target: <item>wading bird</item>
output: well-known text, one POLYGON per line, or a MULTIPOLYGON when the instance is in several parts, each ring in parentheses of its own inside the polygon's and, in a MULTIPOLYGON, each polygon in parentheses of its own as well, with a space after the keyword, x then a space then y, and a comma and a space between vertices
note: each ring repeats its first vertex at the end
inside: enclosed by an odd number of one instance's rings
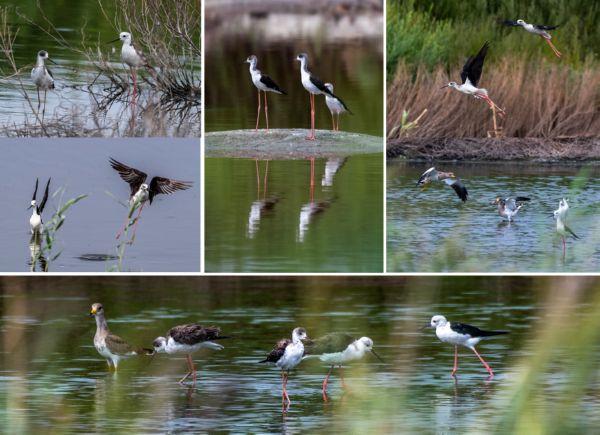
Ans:
POLYGON ((324 400, 327 400, 327 389, 329 378, 335 366, 339 366, 340 375, 343 387, 345 387, 342 364, 362 359, 366 353, 371 353, 378 359, 383 362, 377 353, 373 350, 373 340, 367 337, 356 339, 351 335, 346 333, 330 333, 314 340, 308 340, 304 342, 305 349, 303 359, 316 358, 331 366, 322 384, 322 392, 324 400))
POLYGON ((455 177, 454 172, 444 172, 436 170, 435 167, 431 167, 421 175, 417 182, 417 186, 423 187, 428 184, 435 181, 443 181, 447 185, 453 188, 458 197, 464 202, 466 202, 468 198, 468 192, 466 188, 459 178, 455 177))
POLYGON ((484 61, 489 47, 489 42, 486 41, 476 56, 470 56, 462 68, 461 75, 462 84, 458 84, 455 82, 450 82, 441 88, 442 89, 449 87, 465 94, 470 95, 477 99, 483 99, 493 111, 497 110, 501 115, 504 114, 504 110, 498 107, 489 97, 486 89, 477 87, 482 73, 484 61))
POLYGON ((497 197, 490 205, 497 205, 498 214, 503 217, 507 219, 509 222, 512 221, 517 214, 520 209, 524 206, 524 203, 530 201, 530 198, 518 196, 514 198, 505 198, 497 197))
POLYGON ((40 50, 37 55, 36 65, 31 72, 31 78, 35 85, 36 85, 38 98, 38 114, 41 106, 40 90, 43 90, 44 94, 42 116, 42 120, 43 120, 45 112, 47 91, 55 88, 53 75, 49 68, 45 64, 45 60, 55 64, 49 57, 48 51, 40 50))
POLYGON ((324 94, 341 101, 336 95, 325 86, 324 82, 314 75, 308 70, 308 55, 304 53, 300 53, 295 59, 301 63, 301 81, 304 88, 308 91, 310 96, 311 118, 311 133, 306 139, 311 140, 315 140, 315 104, 314 99, 315 95, 324 94))
POLYGON ((515 21, 509 20, 504 20, 503 24, 507 26, 511 26, 515 27, 520 26, 524 28, 528 32, 540 36, 544 40, 545 40, 552 50, 557 57, 561 58, 562 54, 558 51, 551 41, 552 37, 548 32, 549 31, 558 28, 558 25, 554 26, 550 25, 530 24, 521 19, 515 21))
POLYGON ((215 350, 222 350, 224 347, 214 341, 230 338, 221 334, 220 328, 212 326, 206 327, 195 323, 175 326, 168 331, 166 337, 157 337, 153 343, 154 350, 157 354, 163 352, 169 354, 181 353, 186 354, 189 372, 178 382, 183 383, 191 374, 194 386, 196 383, 197 371, 192 359, 192 354, 197 351, 204 348, 215 350))
POLYGON ((154 69, 149 64, 147 59, 141 50, 137 49, 132 42, 132 35, 128 32, 121 32, 118 38, 108 42, 113 43, 121 40, 123 43, 121 51, 121 58, 122 62, 129 66, 133 78, 134 96, 137 94, 137 68, 144 67, 148 69, 155 75, 154 69))
POLYGON ((472 350, 482 363, 491 377, 495 376, 491 368, 476 350, 475 346, 483 339, 494 336, 508 334, 508 331, 485 331, 470 325, 459 323, 451 323, 443 315, 436 315, 432 317, 430 323, 424 328, 435 328, 438 339, 443 342, 453 344, 455 349, 454 365, 451 376, 455 376, 455 374, 458 369, 458 345, 463 346, 472 350))
POLYGON ((152 349, 140 348, 134 348, 122 338, 111 333, 106 322, 103 305, 100 303, 94 303, 91 308, 90 315, 95 318, 97 328, 93 339, 94 345, 99 354, 105 358, 110 369, 112 366, 116 372, 120 360, 129 358, 133 356, 142 355, 153 355, 154 351, 152 349))
POLYGON ((282 381, 282 399, 285 407, 285 402, 289 406, 291 403, 287 390, 287 383, 290 371, 300 363, 304 354, 304 348, 303 341, 308 339, 307 333, 305 329, 301 327, 297 327, 292 332, 292 339, 283 339, 279 340, 273 349, 261 363, 271 362, 281 369, 282 381))
POLYGON ((36 198, 37 196, 38 185, 39 179, 36 178, 35 188, 32 199, 30 205, 27 209, 33 209, 32 214, 29 221, 30 225, 31 234, 38 235, 43 233, 43 227, 42 214, 49 195, 49 187, 51 179, 50 177, 47 183, 41 203, 38 206, 36 198))
POLYGON ((186 181, 180 181, 156 176, 152 178, 150 184, 146 184, 147 174, 141 171, 110 158, 110 166, 117 171, 122 179, 129 184, 130 188, 129 211, 127 218, 123 227, 118 233, 116 237, 118 239, 123 231, 126 229, 135 210, 139 209, 136 219, 132 239, 135 237, 135 229, 139 220, 142 210, 147 201, 151 204, 155 195, 162 194, 171 194, 179 190, 183 190, 191 188, 193 183, 186 181))
POLYGON ((570 236, 577 240, 577 239, 581 238, 575 234, 566 224, 566 220, 567 214, 569 210, 569 205, 567 200, 564 198, 559 201, 559 208, 553 212, 554 217, 556 221, 556 231, 561 237, 563 244, 563 259, 566 254, 566 238, 570 236))
MULTIPOLYGON (((353 114, 342 100, 337 97, 335 97, 325 94, 325 98, 326 104, 329 109, 332 116, 332 131, 339 131, 339 120, 340 114, 345 113, 353 114), (336 116, 337 118, 337 124, 336 121, 336 116)), ((333 94, 334 90, 332 83, 325 83, 325 87, 333 94)))
POLYGON ((254 55, 250 55, 245 62, 250 64, 249 69, 252 81, 258 91, 258 102, 257 117, 255 131, 258 131, 258 129, 261 107, 261 91, 264 92, 264 97, 266 125, 266 131, 269 132, 268 113, 267 92, 273 92, 279 94, 287 95, 287 93, 278 86, 268 75, 264 74, 259 70, 257 68, 257 57, 254 55))

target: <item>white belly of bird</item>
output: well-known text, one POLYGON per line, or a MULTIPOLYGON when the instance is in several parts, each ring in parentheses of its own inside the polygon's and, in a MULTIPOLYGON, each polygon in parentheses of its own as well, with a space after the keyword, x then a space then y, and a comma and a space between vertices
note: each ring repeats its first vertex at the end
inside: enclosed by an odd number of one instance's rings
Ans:
POLYGON ((335 98, 331 97, 328 95, 326 95, 326 104, 332 114, 340 114, 344 112, 345 112, 345 110, 342 104, 335 98))
POLYGON ((310 77, 308 73, 303 71, 301 73, 301 81, 304 88, 309 92, 316 95, 321 94, 322 94, 321 90, 320 90, 310 81, 310 77))
POLYGON ((138 190, 130 200, 130 207, 132 208, 136 208, 149 199, 149 195, 146 191, 142 190, 138 190))
POLYGON ((471 337, 467 335, 459 334, 452 330, 449 325, 445 327, 441 327, 436 329, 436 334, 440 341, 456 345, 459 345, 471 348, 478 344, 481 339, 480 337, 471 337))
POLYGON ((360 352, 352 345, 351 345, 342 352, 324 354, 319 357, 320 361, 324 362, 331 365, 340 365, 349 362, 357 360, 362 359, 364 355, 364 352, 360 352))
POLYGON ((304 353, 304 347, 302 343, 292 343, 287 346, 285 350, 284 354, 281 359, 275 365, 283 370, 290 370, 300 363, 301 360, 304 353))
POLYGON ((214 350, 220 350, 224 348, 219 344, 209 341, 198 343, 193 345, 189 345, 177 342, 171 337, 169 337, 164 351, 168 354, 174 354, 178 353, 191 354, 203 348, 206 348, 214 350))
POLYGON ((270 89, 260 81, 261 75, 259 72, 252 72, 252 81, 253 83, 259 90, 264 91, 269 91, 270 89))
POLYGON ((51 88, 54 81, 50 75, 46 71, 45 66, 40 66, 33 68, 31 73, 31 77, 35 85, 40 89, 47 90, 51 88))
POLYGON ((134 47, 130 45, 122 45, 121 58, 124 63, 134 68, 138 67, 143 66, 143 59, 139 56, 134 47))
POLYGON ((36 214, 32 214, 29 221, 32 233, 37 232, 41 233, 42 231, 42 223, 41 216, 36 214))

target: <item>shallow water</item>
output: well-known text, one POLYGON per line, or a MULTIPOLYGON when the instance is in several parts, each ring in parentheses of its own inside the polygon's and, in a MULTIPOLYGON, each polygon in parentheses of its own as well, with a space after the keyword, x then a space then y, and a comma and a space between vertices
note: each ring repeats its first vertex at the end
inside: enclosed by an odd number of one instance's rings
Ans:
MULTIPOLYGON (((298 53, 305 52, 309 54, 309 69, 325 82, 333 83, 335 92, 347 105, 354 114, 341 116, 340 126, 342 130, 382 136, 383 128, 383 65, 382 38, 365 38, 345 41, 329 38, 326 25, 315 29, 312 15, 296 17, 306 33, 296 34, 292 33, 287 37, 266 34, 263 27, 270 17, 246 17, 255 33, 249 32, 245 37, 229 36, 211 37, 210 29, 207 30, 206 56, 206 131, 249 129, 255 127, 257 112, 257 91, 251 80, 246 58, 252 54, 258 57, 258 68, 273 79, 289 95, 268 94, 269 128, 310 128, 310 110, 309 95, 301 85, 299 63, 295 59, 298 53)), ((331 117, 322 95, 315 98, 316 114, 316 129, 331 129, 331 117)), ((261 119, 261 129, 265 126, 263 99, 261 119)))
POLYGON ((205 163, 207 189, 205 201, 206 272, 382 272, 383 229, 382 224, 382 154, 366 154, 343 158, 315 159, 314 170, 314 187, 311 192, 311 160, 259 160, 257 180, 257 161, 252 159, 206 158, 205 163))
POLYGON ((387 164, 387 270, 391 272, 463 272, 468 271, 491 272, 597 272, 600 267, 600 220, 597 215, 600 197, 596 181, 600 173, 600 166, 527 164, 459 163, 439 163, 435 165, 439 170, 452 171, 463 180, 469 192, 469 200, 463 205, 452 189, 440 183, 435 183, 423 191, 415 186, 419 176, 432 164, 392 161, 387 164), (567 241, 566 255, 563 260, 562 245, 552 214, 562 197, 568 198, 570 207, 567 223, 581 239, 567 241), (498 196, 518 196, 532 198, 510 224, 497 214, 497 207, 489 204, 498 196))
POLYGON ((3 338, 0 359, 0 398, 5 405, 0 411, 0 420, 8 432, 51 430, 103 431, 181 431, 218 430, 264 432, 311 430, 346 431, 350 430, 467 432, 505 428, 512 411, 511 398, 517 385, 533 394, 522 406, 546 422, 552 421, 554 409, 567 401, 570 387, 585 386, 575 397, 576 412, 567 412, 556 427, 590 428, 600 422, 597 376, 573 377, 586 361, 598 361, 598 346, 588 346, 585 353, 572 353, 571 345, 560 341, 544 347, 545 330, 554 325, 567 335, 584 327, 598 313, 597 281, 580 279, 480 278, 325 278, 226 279, 218 278, 56 278, 52 280, 4 278, 0 283, 2 291, 0 325, 3 338), (108 372, 105 363, 92 346, 95 322, 87 316, 91 302, 103 301, 111 331, 136 344, 148 346, 156 336, 164 334, 172 325, 194 321, 217 325, 233 338, 222 342, 224 351, 195 354, 200 378, 195 391, 175 383, 185 373, 185 361, 180 357, 157 356, 123 361, 117 375, 108 372), (288 387, 292 402, 288 414, 282 415, 278 369, 258 364, 276 341, 301 324, 312 337, 338 330, 371 337, 384 364, 370 357, 345 369, 349 390, 344 394, 337 373, 332 376, 328 403, 322 401, 320 386, 327 369, 317 362, 304 361, 291 375, 288 387), (439 343, 432 331, 418 329, 435 313, 490 329, 508 329, 511 334, 481 343, 478 349, 497 374, 489 381, 481 364, 467 349, 461 350, 457 383, 449 377, 453 356, 453 347, 439 343), (544 355, 542 347, 553 354, 541 367, 527 365, 544 355), (534 369, 525 384, 520 383, 526 367, 534 369))
MULTIPOLYGON (((144 208, 137 230, 135 244, 126 248, 122 271, 199 271, 200 267, 200 155, 198 139, 147 139, 72 139, 68 140, 20 139, 0 141, 5 181, 0 187, 0 200, 4 205, 0 223, 0 244, 2 251, 0 258, 0 270, 8 272, 29 271, 30 251, 29 206, 34 189, 36 177, 39 177, 38 202, 41 197, 48 177, 52 177, 50 195, 61 187, 66 189, 62 202, 82 194, 89 195, 67 211, 65 222, 58 232, 54 253, 62 251, 61 256, 48 267, 53 272, 106 271, 117 264, 113 261, 85 261, 77 257, 85 255, 115 255, 117 243, 115 235, 124 222, 128 210, 117 201, 128 201, 129 187, 110 166, 107 160, 111 157, 144 171, 151 178, 156 175, 191 181, 195 184, 191 189, 169 195, 158 195, 151 206, 144 208)), ((59 197, 49 198, 42 216, 47 223, 58 206, 59 197)))

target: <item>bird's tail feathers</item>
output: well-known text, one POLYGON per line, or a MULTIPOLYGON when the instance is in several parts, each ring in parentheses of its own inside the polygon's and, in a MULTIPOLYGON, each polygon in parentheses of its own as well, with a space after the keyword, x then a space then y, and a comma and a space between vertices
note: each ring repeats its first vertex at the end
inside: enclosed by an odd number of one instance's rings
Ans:
POLYGON ((484 337, 489 337, 493 336, 509 334, 509 331, 481 331, 481 336, 484 337))

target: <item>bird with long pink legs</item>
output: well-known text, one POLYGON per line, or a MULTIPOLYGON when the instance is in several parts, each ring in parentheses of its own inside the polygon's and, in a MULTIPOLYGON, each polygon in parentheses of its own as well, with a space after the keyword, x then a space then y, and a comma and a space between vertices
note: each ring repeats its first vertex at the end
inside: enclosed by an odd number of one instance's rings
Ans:
POLYGON ((159 194, 173 194, 175 191, 188 189, 193 186, 192 182, 182 181, 156 176, 152 178, 150 184, 146 184, 147 174, 141 171, 110 158, 109 162, 112 168, 117 171, 122 179, 129 184, 130 188, 129 211, 124 224, 115 237, 119 239, 124 231, 133 225, 133 234, 130 243, 134 242, 137 226, 143 209, 147 201, 151 205, 155 196, 159 194), (136 210, 138 211, 137 216, 132 224, 132 217, 136 210))
POLYGON ((261 363, 274 363, 277 367, 281 369, 282 385, 282 399, 283 411, 286 412, 291 402, 287 389, 287 384, 290 371, 296 367, 302 360, 304 353, 304 346, 303 341, 309 339, 306 330, 301 327, 297 327, 292 332, 292 340, 287 338, 279 340, 273 349, 261 363))
POLYGON ((305 138, 308 140, 315 140, 315 102, 314 97, 321 94, 332 97, 341 101, 333 92, 329 90, 323 81, 322 81, 308 70, 308 55, 304 53, 300 53, 295 59, 301 63, 301 82, 304 88, 309 92, 310 98, 311 131, 308 137, 305 138))
POLYGON ((127 65, 130 69, 133 81, 133 101, 135 102, 137 91, 137 69, 141 67, 147 68, 156 80, 156 72, 152 66, 149 63, 146 57, 132 42, 132 35, 128 32, 121 32, 118 38, 108 42, 111 43, 119 41, 123 42, 121 53, 121 59, 123 63, 127 65))
POLYGON ((560 26, 556 25, 552 25, 530 24, 521 19, 515 21, 511 20, 505 20, 501 23, 507 26, 517 27, 519 26, 528 32, 541 37, 549 45, 553 52, 556 57, 561 58, 562 54, 554 45, 551 41, 552 37, 548 32, 549 31, 554 30, 560 26))
POLYGON ((566 221, 567 214, 569 210, 569 205, 567 200, 564 198, 559 201, 559 208, 552 213, 556 221, 556 229, 557 233, 561 236, 563 247, 563 261, 566 256, 566 238, 571 237, 576 240, 581 239, 567 226, 566 221))
POLYGON ((255 131, 256 133, 258 129, 261 110, 261 90, 264 94, 264 101, 265 107, 264 107, 266 122, 266 132, 269 131, 267 92, 272 92, 278 94, 287 95, 287 93, 278 86, 272 78, 257 69, 257 57, 254 55, 250 55, 245 62, 250 64, 249 69, 252 81, 258 92, 258 103, 256 124, 255 131))
POLYGON ((489 365, 476 350, 475 347, 481 340, 500 335, 508 334, 508 331, 485 331, 473 326, 461 323, 450 322, 443 315, 436 315, 431 318, 431 322, 423 328, 434 328, 436 331, 436 335, 440 341, 454 345, 455 353, 454 360, 454 364, 451 376, 454 377, 458 369, 458 346, 463 346, 472 350, 481 362, 487 371, 491 379, 495 375, 489 365))
POLYGON ((486 89, 477 87, 482 74, 484 61, 489 47, 489 42, 485 42, 477 54, 468 58, 461 72, 461 84, 452 81, 442 87, 441 89, 448 87, 456 90, 467 95, 470 95, 477 99, 483 99, 494 113, 498 113, 500 116, 504 116, 505 111, 496 105, 490 98, 486 89))

